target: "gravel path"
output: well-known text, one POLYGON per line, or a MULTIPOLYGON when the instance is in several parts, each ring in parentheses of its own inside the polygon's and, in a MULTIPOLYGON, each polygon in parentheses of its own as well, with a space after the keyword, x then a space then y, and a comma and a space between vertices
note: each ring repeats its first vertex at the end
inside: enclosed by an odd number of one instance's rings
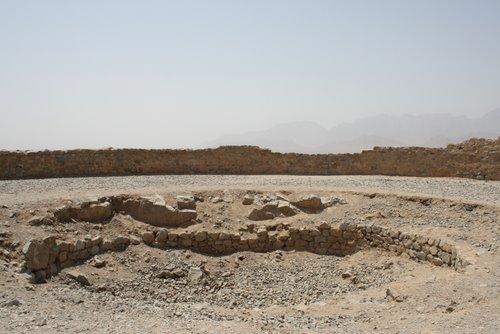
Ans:
POLYGON ((139 193, 146 193, 176 189, 182 189, 186 190, 211 188, 220 189, 230 188, 253 189, 264 189, 269 188, 275 191, 286 188, 351 190, 374 191, 380 191, 392 193, 416 194, 471 201, 487 202, 491 204, 500 205, 500 181, 484 181, 454 178, 428 178, 406 177, 372 176, 304 176, 270 175, 247 176, 235 175, 160 175, 153 176, 101 177, 18 180, 0 181, 0 204, 24 203, 59 198, 74 198, 80 196, 111 194, 130 192, 139 193))

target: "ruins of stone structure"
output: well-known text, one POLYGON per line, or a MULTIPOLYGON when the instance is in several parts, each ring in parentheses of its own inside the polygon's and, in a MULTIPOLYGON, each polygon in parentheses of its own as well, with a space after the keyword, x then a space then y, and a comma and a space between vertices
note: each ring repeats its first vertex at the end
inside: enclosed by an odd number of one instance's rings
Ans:
POLYGON ((231 146, 214 149, 190 150, 160 150, 126 149, 84 150, 29 152, 22 151, 10 152, 0 152, 0 179, 47 178, 56 177, 140 175, 171 174, 251 174, 328 175, 389 175, 433 177, 462 177, 479 179, 500 180, 500 138, 494 140, 472 139, 456 145, 450 145, 446 148, 422 148, 416 147, 394 148, 378 148, 353 154, 316 154, 276 153, 269 150, 248 146, 231 146))

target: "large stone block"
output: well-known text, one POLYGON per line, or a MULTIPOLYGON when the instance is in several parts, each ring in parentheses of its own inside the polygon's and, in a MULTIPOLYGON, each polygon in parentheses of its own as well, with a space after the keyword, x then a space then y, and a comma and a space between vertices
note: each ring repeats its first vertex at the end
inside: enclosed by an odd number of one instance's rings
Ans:
POLYGON ((29 240, 24 246, 22 251, 25 257, 26 265, 28 270, 32 271, 36 271, 41 270, 48 268, 49 264, 49 260, 51 257, 51 248, 42 241, 38 240, 29 240))

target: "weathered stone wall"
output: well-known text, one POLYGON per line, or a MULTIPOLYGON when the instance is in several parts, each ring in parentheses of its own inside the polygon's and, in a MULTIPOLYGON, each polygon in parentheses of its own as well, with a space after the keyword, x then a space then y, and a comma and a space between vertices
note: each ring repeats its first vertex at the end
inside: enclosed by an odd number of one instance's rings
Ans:
POLYGON ((132 149, 81 150, 29 152, 22 151, 10 152, 0 152, 0 179, 48 178, 55 177, 143 175, 166 174, 269 174, 310 175, 386 175, 444 177, 461 177, 500 180, 500 137, 495 140, 474 139, 442 149, 420 148, 377 148, 357 154, 328 154, 316 155, 289 153, 276 153, 269 150, 246 146, 198 150, 154 150, 132 149))
POLYGON ((122 251, 131 244, 144 243, 152 247, 163 249, 170 248, 188 249, 205 254, 216 255, 228 254, 242 251, 269 252, 277 250, 295 251, 306 251, 318 254, 345 256, 366 248, 373 247, 381 248, 399 255, 404 254, 417 261, 427 261, 435 265, 450 267, 457 269, 466 267, 469 263, 456 246, 438 239, 388 229, 380 226, 360 224, 347 224, 333 225, 326 222, 316 226, 298 228, 286 225, 270 226, 251 225, 246 232, 226 232, 211 230, 198 230, 194 231, 160 228, 143 232, 141 236, 118 236, 111 239, 104 239, 99 236, 70 241, 63 241, 51 236, 40 240, 31 240, 24 245, 25 269, 32 273, 36 281, 42 281, 46 278, 56 274, 62 269, 76 265, 98 254, 109 251, 122 251))

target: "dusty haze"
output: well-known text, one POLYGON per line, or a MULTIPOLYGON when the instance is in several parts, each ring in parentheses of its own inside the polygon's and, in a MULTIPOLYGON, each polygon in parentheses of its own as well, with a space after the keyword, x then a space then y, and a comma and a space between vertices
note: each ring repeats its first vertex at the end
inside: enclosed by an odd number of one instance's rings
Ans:
POLYGON ((247 142, 245 133, 263 131, 263 136, 249 142, 279 150, 352 151, 375 145, 441 144, 449 140, 456 141, 470 134, 498 135, 498 128, 484 130, 477 121, 486 113, 500 107, 500 3, 496 1, 422 1, 414 2, 388 1, 261 1, 241 2, 217 0, 205 3, 201 1, 163 2, 86 1, 78 3, 63 1, 0 2, 0 13, 0 149, 57 149, 113 147, 158 148, 193 148, 211 145, 224 135, 239 134, 230 143, 247 142), (268 138, 265 130, 274 127, 278 138, 268 138), (409 137, 408 124, 417 124, 409 137))

